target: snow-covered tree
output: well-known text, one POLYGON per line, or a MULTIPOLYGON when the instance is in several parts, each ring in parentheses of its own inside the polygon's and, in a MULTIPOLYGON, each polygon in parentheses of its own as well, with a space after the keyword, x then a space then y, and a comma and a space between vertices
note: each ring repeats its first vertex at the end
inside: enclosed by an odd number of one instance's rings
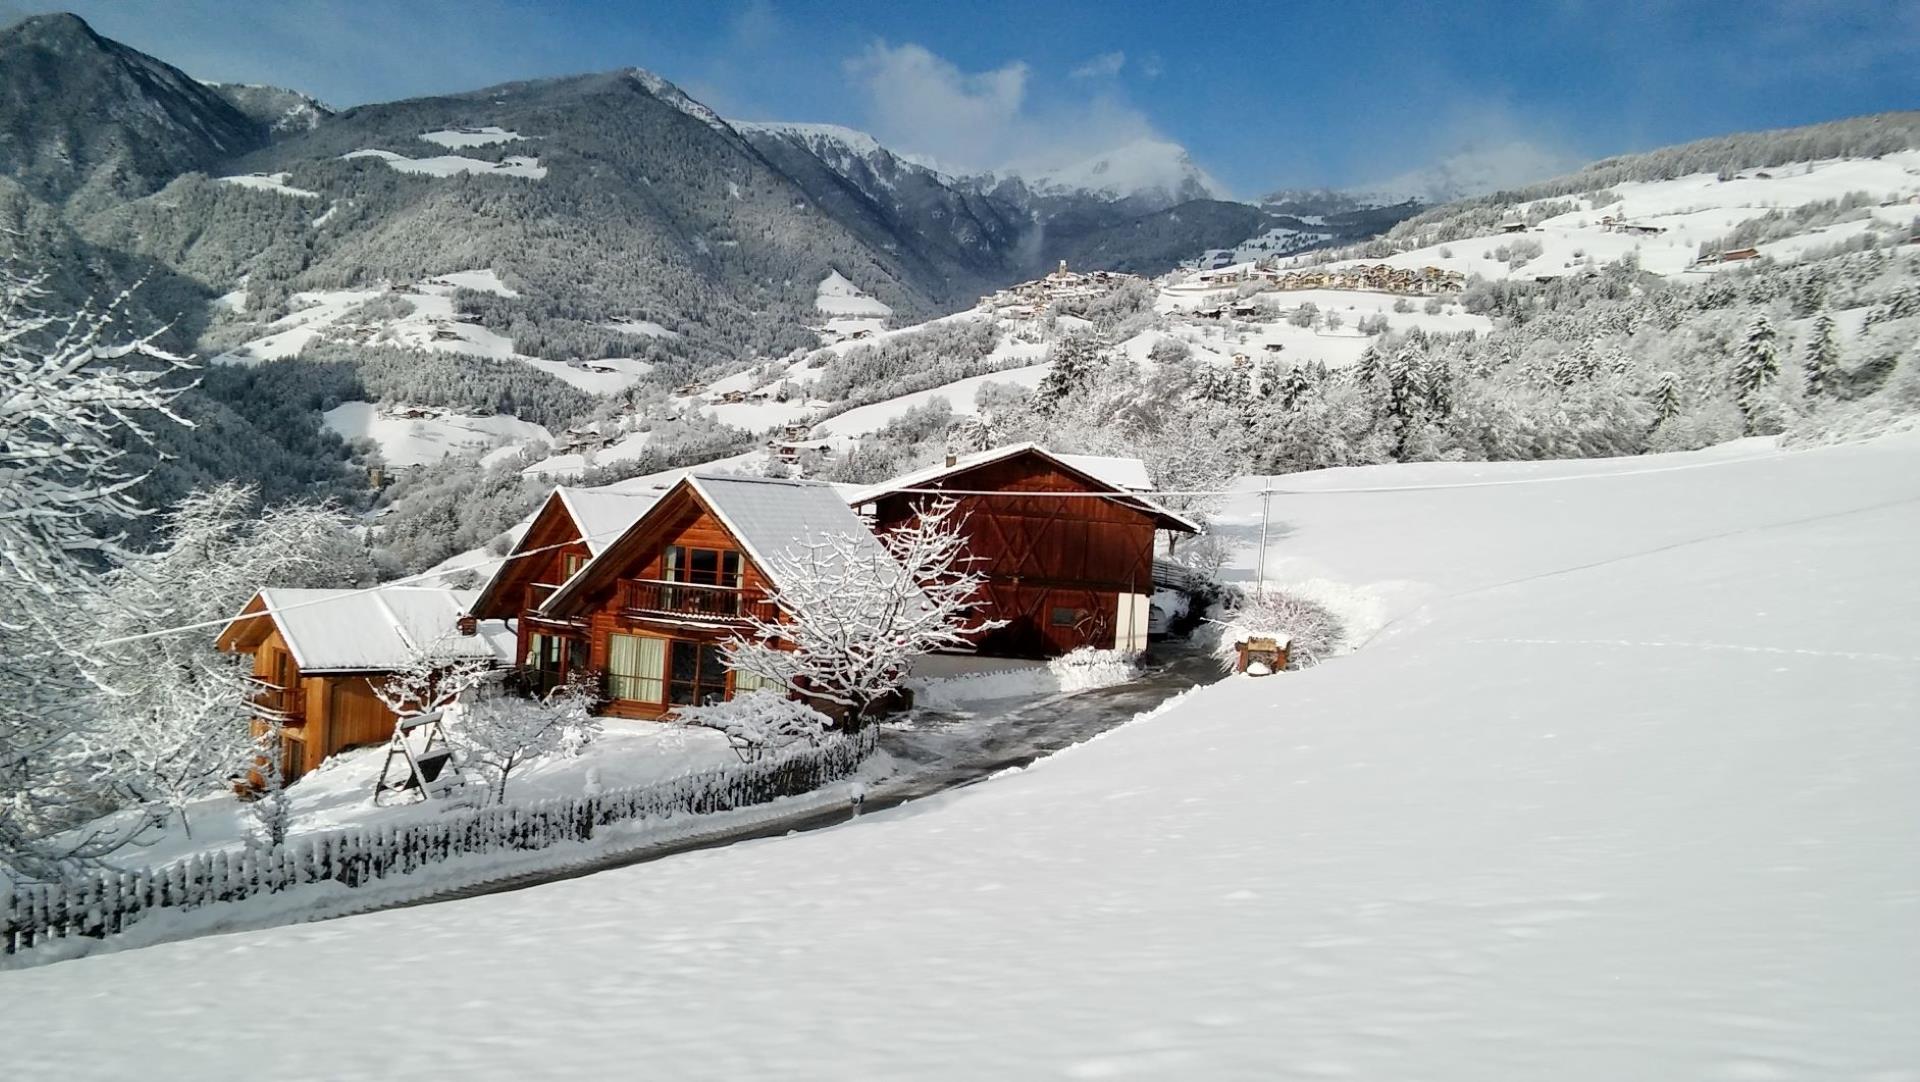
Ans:
POLYGON ((134 800, 168 809, 179 817, 183 830, 192 837, 187 805, 194 799, 221 788, 245 768, 253 743, 249 732, 248 688, 236 666, 224 658, 182 659, 179 669, 157 675, 150 687, 142 690, 139 706, 125 710, 101 730, 110 743, 95 759, 103 776, 128 792, 134 800))
POLYGON ((452 705, 486 678, 490 666, 485 660, 459 655, 450 649, 451 637, 415 649, 406 664, 384 680, 371 686, 375 695, 398 719, 417 717, 452 705))
POLYGON ((1004 621, 982 619, 973 612, 985 576, 972 570, 963 521, 954 502, 936 499, 921 506, 912 522, 881 535, 880 542, 838 534, 812 537, 772 559, 771 576, 782 585, 771 594, 780 618, 753 618, 748 633, 731 640, 725 647, 729 665, 792 694, 843 708, 848 726, 858 728, 871 704, 897 690, 915 658, 936 650, 963 646, 973 634, 1004 625, 1004 621))
POLYGON ((271 850, 284 845, 291 830, 291 796, 287 790, 285 778, 285 746, 283 726, 275 720, 263 726, 255 738, 255 757, 250 774, 254 782, 252 797, 248 810, 254 825, 256 842, 271 850))
POLYGON ((1085 385, 1099 365, 1098 343, 1089 334, 1071 333, 1060 338, 1048 352, 1049 369, 1036 390, 1036 397, 1042 409, 1048 408, 1078 388, 1085 385))
POLYGON ((1831 382, 1839 367, 1839 346, 1835 335, 1836 329, 1834 320, 1823 311, 1814 320, 1802 360, 1802 370, 1805 392, 1809 398, 1823 398, 1832 392, 1831 382))
POLYGON ((1750 325, 1745 344, 1732 371, 1732 385, 1743 414, 1747 419, 1747 434, 1758 434, 1767 411, 1767 396, 1779 374, 1777 335, 1766 316, 1762 314, 1750 325))
POLYGON ((600 720, 592 713, 598 694, 592 682, 578 674, 540 700, 507 695, 483 696, 467 705, 458 721, 449 727, 449 737, 461 754, 462 769, 475 769, 487 779, 493 802, 505 802, 508 783, 514 771, 530 761, 564 751, 578 751, 600 732, 600 720))
POLYGON ((89 833, 56 845, 52 836, 101 811, 77 757, 80 737, 92 726, 97 660, 84 649, 94 636, 96 574, 127 555, 116 535, 96 532, 142 513, 129 491, 141 478, 125 467, 123 445, 150 440, 147 416, 184 422, 172 405, 181 390, 169 379, 188 362, 154 347, 152 337, 117 340, 116 319, 125 297, 103 310, 57 318, 35 307, 46 295, 40 282, 0 270, 0 796, 0 863, 21 879, 55 876, 126 841, 124 836, 89 833))
POLYGON ((752 690, 712 705, 680 707, 674 717, 685 723, 715 730, 723 734, 741 762, 752 762, 792 747, 818 745, 832 725, 831 718, 807 704, 768 690, 752 690))
POLYGON ((190 494, 166 515, 161 549, 104 576, 96 625, 96 674, 106 690, 96 698, 97 725, 84 738, 92 773, 136 801, 161 804, 182 814, 189 800, 219 786, 244 766, 250 748, 248 692, 238 660, 213 655, 214 622, 230 617, 260 588, 270 586, 318 587, 354 585, 371 571, 346 515, 328 506, 292 505, 260 513, 251 487, 227 483, 190 494))
POLYGON ((1654 414, 1654 423, 1656 427, 1665 423, 1680 415, 1684 407, 1684 390, 1679 375, 1671 370, 1659 373, 1649 394, 1649 398, 1654 414))

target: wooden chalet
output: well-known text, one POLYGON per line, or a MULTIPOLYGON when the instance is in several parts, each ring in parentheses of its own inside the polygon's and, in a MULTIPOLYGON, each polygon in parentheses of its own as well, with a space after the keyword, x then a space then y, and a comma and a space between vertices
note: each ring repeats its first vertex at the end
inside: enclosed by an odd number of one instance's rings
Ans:
POLYGON ((572 634, 569 622, 544 619, 539 607, 587 563, 605 551, 661 497, 659 492, 624 493, 605 490, 557 487, 545 501, 500 568, 479 593, 469 611, 480 620, 510 620, 516 638, 512 661, 529 691, 542 695, 562 682, 570 671, 586 669, 585 642, 572 634))
POLYGON ((965 519, 976 569, 986 573, 985 615, 1009 622, 1006 627, 983 633, 975 644, 980 655, 1044 659, 1082 646, 1137 651, 1146 646, 1157 530, 1189 535, 1201 531, 1196 523, 1137 494, 1153 487, 1144 464, 1137 459, 1057 454, 1028 442, 950 459, 946 463, 854 492, 847 498, 880 532, 911 522, 919 505, 936 497, 928 490, 951 491, 965 519))
MULTIPOLYGON (((749 617, 780 618, 769 591, 778 590, 780 569, 772 558, 811 538, 840 533, 879 549, 879 543, 831 486, 816 481, 690 474, 658 497, 616 537, 553 587, 536 576, 518 592, 508 577, 511 560, 484 592, 475 615, 487 615, 537 598, 537 603, 519 611, 519 664, 559 681, 580 670, 604 675, 607 715, 654 719, 679 706, 719 701, 760 685, 752 676, 728 669, 720 646, 747 629, 749 617)), ((529 547, 539 547, 532 533, 542 527, 537 520, 528 537, 529 547)))
POLYGON ((448 656, 505 664, 512 656, 511 641, 500 624, 475 625, 473 634, 460 633, 461 618, 473 602, 473 592, 392 585, 372 590, 263 589, 217 635, 218 650, 252 655, 252 716, 256 736, 274 722, 282 725, 284 773, 289 781, 319 766, 328 757, 348 748, 384 742, 391 736, 397 718, 376 696, 374 686, 412 663, 419 652, 430 648, 448 656))

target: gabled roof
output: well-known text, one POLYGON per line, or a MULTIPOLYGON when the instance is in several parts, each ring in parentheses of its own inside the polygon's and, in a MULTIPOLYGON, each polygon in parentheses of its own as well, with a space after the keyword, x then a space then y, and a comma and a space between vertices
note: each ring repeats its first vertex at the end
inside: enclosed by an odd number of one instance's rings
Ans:
POLYGON ((455 659, 511 660, 514 639, 497 624, 483 623, 481 633, 469 636, 458 633, 457 623, 474 599, 474 592, 410 586, 388 586, 371 589, 262 589, 220 634, 215 645, 230 650, 263 637, 257 623, 268 619, 280 633, 303 674, 336 671, 392 671, 409 665, 419 653, 431 649, 455 659))
POLYGON ((1095 487, 1115 492, 1117 501, 1135 506, 1155 516, 1158 527, 1200 533, 1203 527, 1191 519, 1138 494, 1152 489, 1152 482, 1144 463, 1137 459, 1099 456, 1058 454, 1029 441, 957 457, 954 464, 932 466, 848 493, 844 498, 854 507, 900 492, 939 486, 947 479, 980 467, 1028 453, 1039 455, 1095 487))
POLYGON ((568 487, 555 488, 555 493, 568 510, 591 554, 597 556, 659 499, 660 492, 620 492, 603 489, 568 487))
MULTIPOLYGON (((695 473, 691 473, 666 492, 601 554, 547 599, 540 609, 544 613, 560 614, 591 585, 618 575, 618 569, 660 515, 669 513, 677 495, 687 492, 709 510, 776 590, 783 586, 781 556, 812 539, 838 534, 852 539, 858 552, 890 559, 878 540, 833 485, 816 481, 695 473)), ((647 553, 632 554, 644 560, 647 553)))
POLYGON ((590 558, 600 554, 660 498, 660 492, 629 492, 557 486, 536 513, 511 550, 476 596, 474 603, 476 612, 495 609, 495 593, 531 570, 525 565, 525 555, 543 546, 538 524, 556 505, 572 523, 572 534, 587 546, 590 558))

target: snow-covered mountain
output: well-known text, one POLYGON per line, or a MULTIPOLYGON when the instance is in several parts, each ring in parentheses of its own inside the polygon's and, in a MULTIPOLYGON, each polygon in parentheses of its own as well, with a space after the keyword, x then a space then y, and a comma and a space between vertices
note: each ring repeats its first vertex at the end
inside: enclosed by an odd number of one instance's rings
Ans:
POLYGON ((1438 205, 1536 182, 1576 169, 1583 161, 1532 144, 1517 141, 1468 149, 1448 156, 1432 164, 1378 182, 1347 188, 1345 193, 1361 203, 1384 206, 1414 201, 1428 205, 1438 205))
POLYGON ((1145 137, 1064 166, 1034 170, 1008 170, 1009 175, 1019 176, 1037 195, 1056 196, 1084 193, 1116 200, 1131 200, 1154 205, 1156 209, 1193 200, 1231 200, 1224 186, 1196 164, 1184 147, 1170 141, 1145 137))
POLYGON ((316 99, 301 92, 271 85, 209 82, 205 83, 241 112, 266 129, 271 137, 277 138, 310 130, 334 113, 333 109, 316 99))

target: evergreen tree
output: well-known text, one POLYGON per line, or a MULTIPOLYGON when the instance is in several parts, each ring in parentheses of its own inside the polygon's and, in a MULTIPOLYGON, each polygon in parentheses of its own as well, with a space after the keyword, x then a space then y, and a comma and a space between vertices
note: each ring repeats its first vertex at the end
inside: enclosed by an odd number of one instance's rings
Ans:
POLYGON ((1653 427, 1657 428, 1681 414, 1684 408, 1684 392, 1680 378, 1674 371, 1661 372, 1648 396, 1654 415, 1653 427))
POLYGON ((1044 411, 1049 410, 1074 391, 1088 384, 1097 365, 1099 356, 1097 342, 1090 336, 1079 334, 1068 334, 1057 341, 1048 353, 1049 370, 1036 389, 1037 405, 1044 411))
POLYGON ((1832 392, 1832 380, 1838 368, 1839 348, 1835 336, 1835 323, 1829 315, 1822 311, 1815 319, 1802 362, 1805 392, 1809 399, 1824 398, 1832 392))
POLYGON ((1763 313, 1750 326, 1746 341, 1732 373, 1732 383, 1749 435, 1758 434, 1765 411, 1765 397, 1779 375, 1777 334, 1763 313))

